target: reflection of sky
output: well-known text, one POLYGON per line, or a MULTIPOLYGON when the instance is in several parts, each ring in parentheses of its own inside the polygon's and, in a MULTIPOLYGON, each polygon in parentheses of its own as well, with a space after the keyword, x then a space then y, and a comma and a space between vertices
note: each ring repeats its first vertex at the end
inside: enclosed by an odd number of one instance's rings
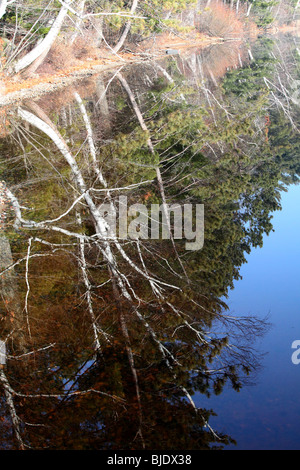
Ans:
POLYGON ((265 239, 264 247, 253 251, 241 271, 243 280, 236 283, 236 289, 230 293, 229 304, 231 310, 237 314, 249 314, 263 318, 269 313, 273 327, 261 342, 260 348, 268 353, 263 362, 264 369, 258 376, 256 386, 243 389, 239 394, 228 389, 221 395, 208 400, 201 396, 197 400, 197 405, 214 409, 218 416, 211 421, 212 426, 232 436, 238 443, 237 449, 300 449, 300 366, 293 365, 291 359, 293 351, 291 347, 294 340, 300 340, 300 245, 299 241, 300 225, 300 185, 292 188, 282 198, 283 211, 275 214, 273 221, 275 232, 265 239))

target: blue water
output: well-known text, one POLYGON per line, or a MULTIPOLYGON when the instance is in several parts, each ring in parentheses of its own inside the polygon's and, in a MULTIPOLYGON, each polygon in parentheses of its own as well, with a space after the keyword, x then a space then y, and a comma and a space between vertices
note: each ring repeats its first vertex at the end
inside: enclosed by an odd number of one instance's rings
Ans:
POLYGON ((300 367, 293 364, 291 358, 293 353, 292 344, 295 340, 300 340, 300 243, 299 239, 300 227, 300 186, 293 186, 288 193, 283 194, 282 201, 283 211, 275 213, 273 221, 275 232, 265 238, 264 247, 252 251, 241 271, 243 280, 237 282, 229 297, 229 307, 238 315, 253 315, 263 318, 269 313, 269 319, 273 327, 258 345, 260 350, 268 353, 263 361, 263 369, 258 375, 255 386, 244 388, 238 393, 227 389, 219 396, 208 400, 198 396, 197 405, 210 407, 219 415, 210 422, 215 428, 232 436, 239 444, 234 449, 249 450, 300 450, 300 367))

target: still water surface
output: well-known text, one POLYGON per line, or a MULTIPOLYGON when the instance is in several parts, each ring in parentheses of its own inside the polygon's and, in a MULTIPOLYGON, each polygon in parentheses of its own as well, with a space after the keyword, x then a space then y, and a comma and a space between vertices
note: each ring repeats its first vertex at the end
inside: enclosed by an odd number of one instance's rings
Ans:
POLYGON ((1 275, 0 338, 5 350, 0 371, 1 393, 0 428, 1 449, 60 449, 163 450, 299 448, 299 368, 291 363, 291 344, 300 334, 299 306, 298 181, 300 173, 299 107, 294 85, 300 76, 298 39, 285 35, 277 39, 259 38, 255 44, 225 44, 155 63, 149 62, 87 79, 66 90, 4 110, 1 120, 0 163, 1 181, 1 275), (118 215, 122 209, 119 196, 127 197, 128 204, 141 204, 146 208, 164 201, 179 206, 205 204, 205 244, 201 251, 186 251, 185 240, 116 239, 114 228, 100 209, 104 203, 118 215))
POLYGON ((253 250, 246 265, 240 270, 244 280, 236 282, 235 288, 230 295, 228 303, 232 311, 247 313, 251 312, 259 316, 268 312, 273 327, 258 344, 259 349, 266 353, 263 363, 263 369, 258 376, 254 386, 246 388, 239 395, 227 389, 219 398, 208 400, 204 403, 211 403, 218 416, 212 419, 215 424, 229 431, 231 435, 239 436, 237 446, 231 448, 246 450, 261 449, 282 449, 299 450, 299 430, 300 406, 299 400, 300 368, 292 363, 292 343, 299 338, 300 324, 300 294, 299 289, 300 269, 299 262, 300 252, 298 238, 300 227, 300 220, 297 216, 300 197, 300 188, 295 186, 282 196, 283 211, 275 213, 273 223, 276 232, 265 238, 263 249, 253 250))

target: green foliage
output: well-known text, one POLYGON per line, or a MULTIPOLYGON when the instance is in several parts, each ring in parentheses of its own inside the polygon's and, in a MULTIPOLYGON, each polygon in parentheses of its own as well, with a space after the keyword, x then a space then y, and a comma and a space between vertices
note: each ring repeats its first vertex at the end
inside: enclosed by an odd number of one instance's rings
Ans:
POLYGON ((254 5, 254 14, 258 27, 266 27, 272 23, 273 23, 274 19, 274 17, 270 9, 278 4, 278 0, 267 0, 269 1, 263 0, 256 0, 252 2, 254 5))
MULTIPOLYGON (((254 346, 254 323, 238 325, 238 349, 231 347, 235 324, 224 313, 228 308, 224 300, 240 275, 240 269, 253 247, 262 246, 264 236, 272 231, 272 213, 280 208, 281 190, 300 179, 299 136, 284 113, 270 105, 264 77, 274 78, 270 41, 260 42, 254 50, 254 61, 242 69, 228 72, 219 90, 212 88, 215 100, 210 102, 200 86, 186 87, 182 77, 174 75, 175 86, 156 81, 150 90, 138 79, 139 103, 149 131, 143 131, 119 87, 112 83, 108 93, 113 105, 108 128, 102 127, 103 117, 93 102, 98 102, 99 96, 93 96, 86 107, 92 124, 97 163, 105 175, 112 198, 118 193, 114 189, 125 186, 130 202, 162 203, 162 197, 156 177, 159 166, 165 185, 167 202, 205 204, 205 246, 200 252, 186 252, 182 241, 176 244, 177 254, 170 240, 142 242, 138 253, 135 242, 125 241, 123 246, 132 264, 124 260, 113 241, 111 245, 122 278, 131 285, 134 298, 130 302, 119 294, 103 251, 108 243, 95 234, 95 223, 84 199, 74 203, 80 191, 68 164, 50 139, 41 132, 27 128, 11 116, 13 134, 1 145, 3 178, 14 187, 26 217, 41 221, 52 219, 63 229, 85 234, 86 278, 82 273, 84 265, 80 257, 81 243, 75 238, 50 230, 50 226, 27 228, 10 240, 16 256, 23 260, 17 265, 18 291, 22 299, 29 297, 31 336, 28 343, 35 354, 20 354, 26 361, 12 361, 8 373, 11 382, 22 395, 21 417, 24 422, 40 423, 40 433, 32 426, 25 428, 27 440, 33 447, 53 449, 141 449, 141 431, 146 449, 178 449, 188 450, 222 448, 233 441, 227 436, 221 435, 222 443, 205 427, 213 412, 201 409, 196 413, 187 399, 198 393, 219 395, 228 385, 238 392, 257 365, 256 358, 244 344, 254 346), (158 296, 154 294, 151 284, 133 268, 132 263, 145 267, 154 280, 162 280, 158 296), (28 277, 25 264, 29 239, 38 236, 32 243, 28 277), (102 350, 94 351, 95 316, 102 350), (150 179, 150 184, 129 190, 128 185, 150 179), (32 399, 27 396, 33 391, 44 396, 32 399), (148 150, 150 137, 155 150, 154 154, 148 150), (177 257, 184 263, 188 282, 177 257), (130 339, 124 333, 124 317, 130 339), (132 356, 137 373, 133 373, 132 356)), ((77 163, 96 206, 108 201, 108 196, 94 169, 85 126, 77 105, 70 103, 68 109, 73 124, 67 127, 62 115, 55 108, 53 121, 77 163)), ((129 81, 136 79, 136 70, 129 69, 129 81)), ((16 312, 24 320, 23 307, 16 312)), ((170 61, 168 71, 173 70, 174 63, 170 61)))
POLYGON ((223 82, 223 86, 224 92, 228 95, 235 95, 238 97, 246 97, 248 102, 258 99, 258 97, 267 92, 267 87, 264 81, 264 77, 269 78, 272 74, 274 70, 274 66, 277 61, 271 56, 270 52, 274 43, 270 38, 260 38, 253 49, 255 60, 251 61, 248 66, 234 70, 228 72, 223 82))

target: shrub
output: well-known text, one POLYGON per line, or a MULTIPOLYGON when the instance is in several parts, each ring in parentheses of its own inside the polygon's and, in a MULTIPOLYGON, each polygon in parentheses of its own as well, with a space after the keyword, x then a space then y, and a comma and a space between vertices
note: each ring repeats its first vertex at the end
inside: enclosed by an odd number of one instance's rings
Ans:
POLYGON ((244 23, 239 15, 229 7, 221 3, 214 2, 207 8, 199 12, 196 19, 196 26, 199 31, 214 37, 227 38, 239 38, 243 36, 244 30, 244 23))

